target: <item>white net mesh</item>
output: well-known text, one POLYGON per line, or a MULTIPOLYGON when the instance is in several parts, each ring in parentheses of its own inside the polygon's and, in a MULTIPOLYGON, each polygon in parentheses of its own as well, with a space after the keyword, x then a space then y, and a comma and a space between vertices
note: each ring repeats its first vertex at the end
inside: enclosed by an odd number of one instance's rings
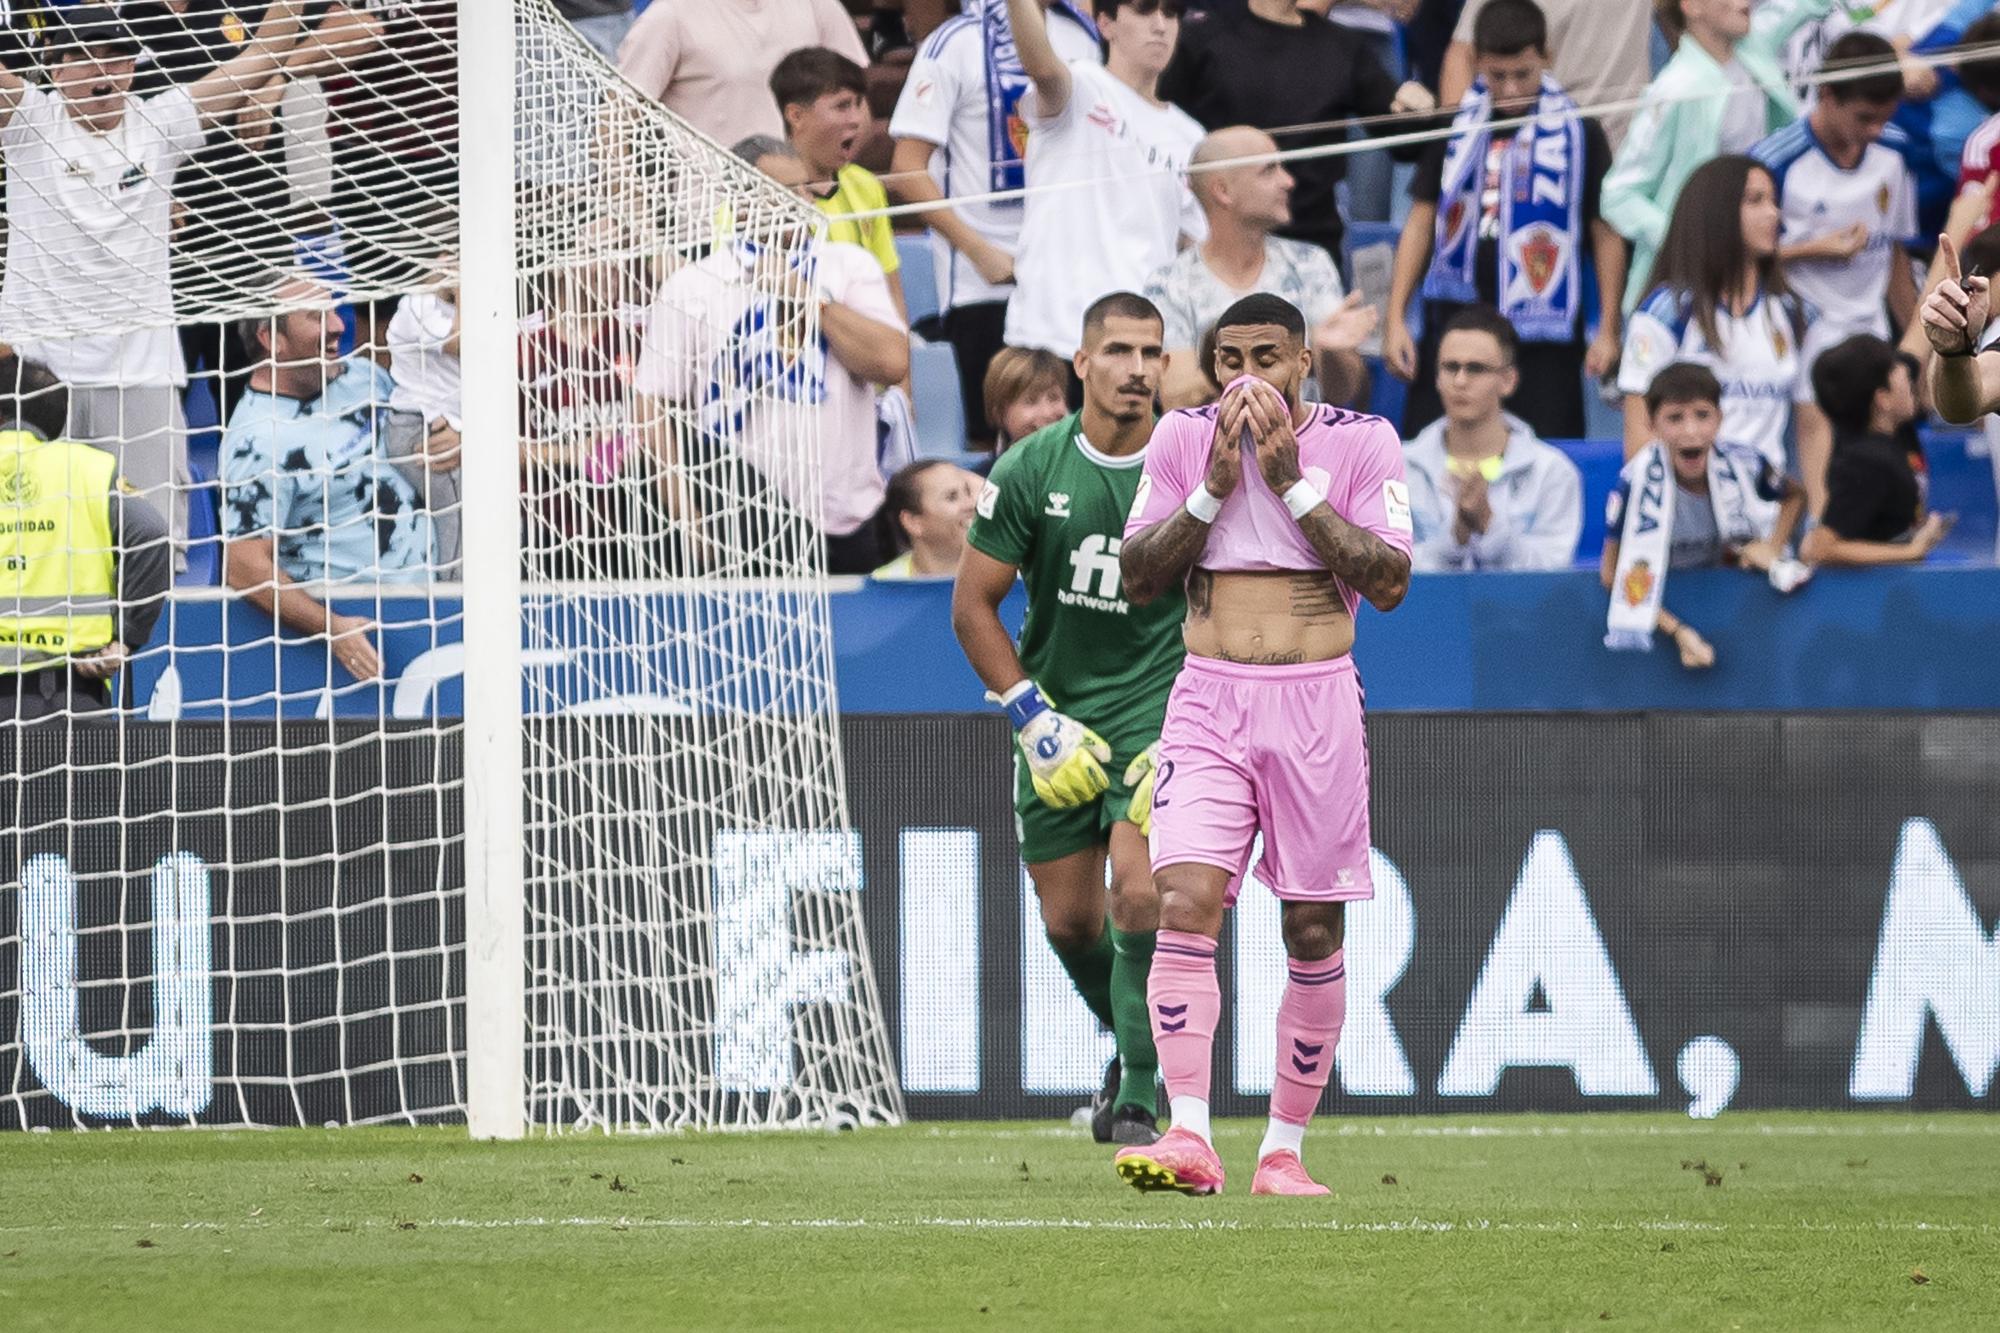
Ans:
MULTIPOLYGON (((516 451, 462 428, 467 399, 497 392, 519 400, 521 485, 528 1120, 545 1128, 860 1123, 901 1111, 859 916, 859 854, 845 816, 818 509, 820 409, 830 395, 817 319, 812 213, 800 200, 630 90, 542 0, 515 0, 518 366, 460 364, 458 172, 460 139, 456 0, 394 0, 358 12, 282 3, 243 21, 128 3, 137 58, 115 30, 16 29, 5 141, 9 229, 0 329, 19 359, 0 363, 0 412, 32 427, 45 365, 68 392, 68 435, 113 455, 130 497, 66 444, 0 435, 0 469, 46 482, 0 533, 0 623, 38 615, 42 645, 1 676, 0 786, 0 1124, 314 1123, 454 1119, 466 1106, 466 869, 459 680, 482 664, 459 608, 491 571, 462 565, 461 460, 516 451), (132 661, 103 687, 90 674, 124 642, 132 661), (161 600, 168 531, 183 572, 161 600)), ((505 21, 511 0, 491 0, 477 21, 505 21)))

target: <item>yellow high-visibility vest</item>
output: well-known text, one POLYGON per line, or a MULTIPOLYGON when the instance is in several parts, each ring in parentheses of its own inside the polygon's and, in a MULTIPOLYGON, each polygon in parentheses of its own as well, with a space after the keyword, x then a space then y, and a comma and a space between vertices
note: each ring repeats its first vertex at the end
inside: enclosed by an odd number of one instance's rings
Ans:
POLYGON ((0 432, 0 673, 44 669, 100 650, 112 642, 115 632, 117 554, 110 525, 110 492, 118 484, 116 459, 107 452, 72 441, 45 441, 30 432, 0 432))

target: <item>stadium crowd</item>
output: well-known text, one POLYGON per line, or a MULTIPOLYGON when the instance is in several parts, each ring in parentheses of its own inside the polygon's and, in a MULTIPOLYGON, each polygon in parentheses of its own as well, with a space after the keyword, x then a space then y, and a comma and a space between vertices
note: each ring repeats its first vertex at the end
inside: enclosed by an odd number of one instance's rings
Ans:
MULTIPOLYGON (((1600 568, 1614 598, 1657 615, 1667 569, 1736 564, 1791 592, 1817 567, 1935 559, 1954 522, 1931 506, 1922 292, 1953 274, 1936 238, 1948 234, 1973 275, 2000 267, 2000 14, 1988 0, 1452 0, 556 0, 559 10, 628 82, 827 215, 813 263, 822 346, 792 406, 816 416, 826 455, 819 494, 801 494, 776 416, 714 394, 718 358, 745 355, 736 332, 775 317, 729 246, 675 268, 636 311, 608 271, 526 293, 522 346, 528 557, 554 576, 587 572, 589 545, 611 530, 660 536, 702 521, 707 499, 672 460, 707 448, 822 543, 829 570, 897 578, 949 575, 996 454, 1082 404, 1082 312, 1113 291, 1142 297, 1160 321, 1162 407, 1200 406, 1220 395, 1210 332, 1220 310, 1256 290, 1282 295, 1304 314, 1315 363, 1308 394, 1387 415, 1405 438, 1419 571, 1600 568), (1671 471, 1664 509, 1630 502, 1671 471)), ((297 632, 323 634, 358 679, 380 670, 365 625, 335 616, 307 585, 450 577, 458 567, 459 334, 453 271, 453 5, 413 0, 128 0, 121 5, 42 0, 1 9, 0 134, 9 191, 0 341, 67 387, 69 438, 113 451, 122 479, 159 510, 186 565, 191 417, 219 429, 220 576, 297 632), (275 275, 279 318, 173 326, 193 294, 275 275), (49 337, 101 306, 107 322, 154 316, 149 332, 49 337), (408 293, 399 300, 345 304, 343 285, 408 293)), ((1713 645, 1684 624, 1670 634, 1690 668, 1713 661, 1713 645)), ((694 541, 659 567, 699 570, 694 541)))

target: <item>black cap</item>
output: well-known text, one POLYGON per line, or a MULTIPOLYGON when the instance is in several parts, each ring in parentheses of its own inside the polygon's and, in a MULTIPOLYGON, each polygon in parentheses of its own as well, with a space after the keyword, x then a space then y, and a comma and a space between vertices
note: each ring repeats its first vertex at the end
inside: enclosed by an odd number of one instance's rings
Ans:
POLYGON ((72 51, 93 51, 112 50, 121 55, 136 57, 142 51, 142 44, 113 4, 88 3, 74 6, 63 12, 62 25, 47 36, 57 60, 72 51))

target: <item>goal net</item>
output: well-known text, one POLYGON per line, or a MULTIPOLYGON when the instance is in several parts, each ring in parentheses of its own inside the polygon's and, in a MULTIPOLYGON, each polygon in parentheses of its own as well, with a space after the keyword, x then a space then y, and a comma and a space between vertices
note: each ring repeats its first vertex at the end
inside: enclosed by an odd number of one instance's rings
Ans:
POLYGON ((544 0, 373 0, 348 12, 305 3, 129 20, 126 32, 19 25, 3 47, 7 245, 0 305, 0 571, 0 1127, 471 1122, 475 1133, 888 1123, 903 1112, 861 921, 861 851, 846 814, 818 504, 824 359, 814 296, 815 213, 802 201, 624 84, 544 0))

